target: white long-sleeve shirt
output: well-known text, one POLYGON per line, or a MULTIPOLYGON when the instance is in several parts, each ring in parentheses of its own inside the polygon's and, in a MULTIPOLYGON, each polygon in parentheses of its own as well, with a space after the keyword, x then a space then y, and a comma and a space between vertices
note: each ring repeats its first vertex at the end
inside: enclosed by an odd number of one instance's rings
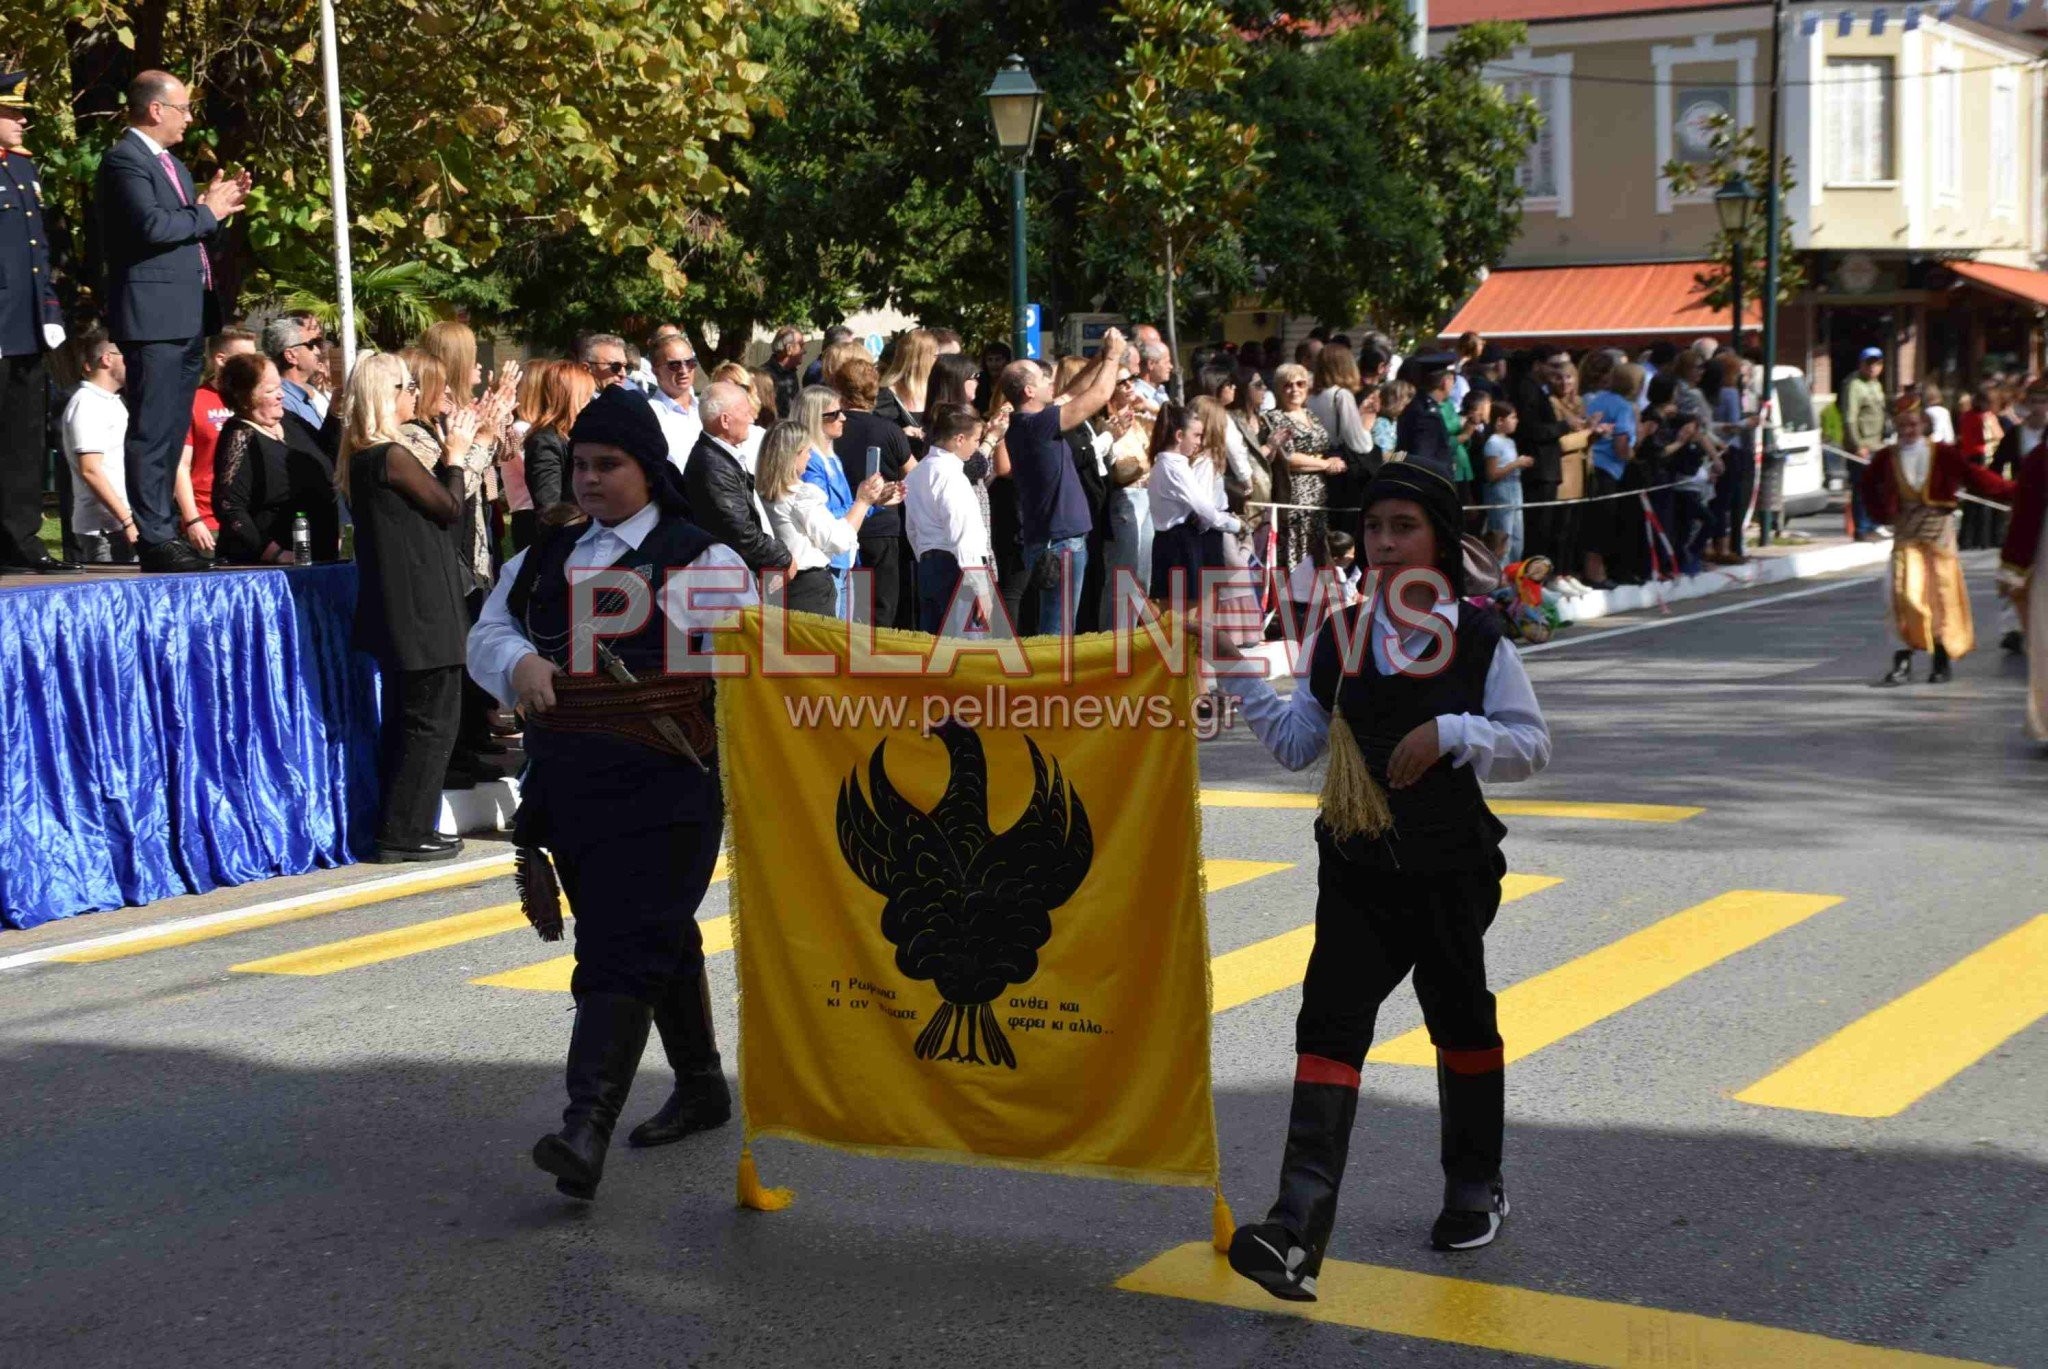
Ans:
POLYGON ((1234 533, 1242 530, 1242 522, 1223 508, 1225 493, 1221 474, 1212 462, 1203 461, 1198 470, 1186 455, 1169 450, 1156 460, 1148 484, 1153 524, 1156 532, 1174 527, 1192 517, 1203 530, 1218 529, 1234 533))
POLYGON ((943 448, 935 447, 905 476, 905 529, 916 556, 931 551, 949 551, 961 567, 990 565, 988 536, 972 484, 965 475, 963 458, 943 448))
MULTIPOLYGON (((1552 747, 1546 723, 1517 651, 1504 639, 1495 649, 1484 687, 1482 714, 1440 714, 1436 720, 1440 755, 1450 755, 1454 766, 1472 766, 1480 780, 1508 782, 1528 779, 1546 767, 1552 747)), ((1252 731, 1282 765, 1291 770, 1305 769, 1327 751, 1330 717, 1309 686, 1306 673, 1316 645, 1313 637, 1300 653, 1301 669, 1291 698, 1282 698, 1268 681, 1253 675, 1218 675, 1217 685, 1241 700, 1241 713, 1252 731)), ((1384 674, 1393 672, 1387 646, 1397 633, 1382 601, 1375 605, 1369 639, 1375 665, 1384 674)), ((1412 659, 1420 659, 1432 646, 1428 634, 1412 630, 1400 636, 1400 649, 1412 659)), ((1455 628, 1458 621, 1459 603, 1444 601, 1433 612, 1455 628)))
POLYGON ((850 553, 858 548, 858 532, 844 517, 831 514, 824 489, 801 480, 788 494, 767 504, 768 528, 791 554, 791 573, 830 566, 832 557, 850 553))
MULTIPOLYGON (((693 633, 707 632, 737 611, 759 603, 757 583, 736 551, 723 544, 713 544, 684 568, 696 574, 669 577, 664 583, 659 600, 663 613, 680 629, 693 633)), ((522 551, 508 561, 467 640, 467 669, 471 678, 509 708, 515 701, 511 672, 528 655, 539 654, 508 606, 509 595, 528 551, 522 551)), ((651 503, 612 528, 593 522, 572 547, 566 563, 569 570, 613 565, 630 549, 637 549, 660 519, 660 507, 651 503)))

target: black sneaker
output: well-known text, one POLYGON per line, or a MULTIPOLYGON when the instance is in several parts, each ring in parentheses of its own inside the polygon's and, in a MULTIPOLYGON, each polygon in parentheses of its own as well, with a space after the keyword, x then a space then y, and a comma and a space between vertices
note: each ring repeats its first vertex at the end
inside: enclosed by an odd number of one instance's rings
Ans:
POLYGON ((1502 1181, 1497 1178, 1490 1185, 1492 1201, 1491 1209, 1480 1211, 1445 1209, 1436 1220, 1431 1233, 1431 1245, 1435 1250, 1446 1251, 1475 1249, 1489 1244, 1495 1239, 1510 1209, 1502 1181))
POLYGON ((1309 1261, 1310 1253, 1286 1227, 1269 1222, 1237 1228, 1227 1257, 1233 1270, 1255 1283, 1277 1298, 1292 1301, 1316 1301, 1316 1275, 1301 1273, 1309 1261))
POLYGON ((2005 632, 2001 638, 2000 645, 2002 651, 2012 654, 2023 654, 2025 649, 2023 633, 2016 629, 2005 632))

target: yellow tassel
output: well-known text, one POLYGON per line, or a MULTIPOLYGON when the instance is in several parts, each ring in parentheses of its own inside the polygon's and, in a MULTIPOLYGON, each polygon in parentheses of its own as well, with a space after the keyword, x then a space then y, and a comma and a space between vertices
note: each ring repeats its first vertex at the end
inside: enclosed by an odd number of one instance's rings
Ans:
POLYGON ((793 1190, 786 1188, 767 1189, 762 1185, 750 1147, 743 1146, 737 1174, 738 1202, 742 1208, 766 1212, 778 1211, 788 1207, 796 1199, 793 1190))
POLYGON ((1212 1244, 1215 1252, 1227 1254, 1235 1232, 1234 1217, 1219 1185, 1214 1192, 1212 1211, 1212 1244))
POLYGON ((1319 802, 1321 817, 1332 836, 1341 840, 1357 836, 1376 838, 1392 827, 1392 816, 1385 793, 1373 776, 1350 725, 1339 708, 1333 715, 1328 739, 1329 759, 1319 802))

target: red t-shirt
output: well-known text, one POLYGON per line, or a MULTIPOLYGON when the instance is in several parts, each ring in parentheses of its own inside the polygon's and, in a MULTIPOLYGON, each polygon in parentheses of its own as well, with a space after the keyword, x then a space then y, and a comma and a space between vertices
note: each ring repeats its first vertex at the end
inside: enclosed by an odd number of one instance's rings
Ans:
POLYGON ((205 521, 210 530, 219 531, 212 507, 211 494, 215 471, 215 450, 220 431, 232 412, 217 391, 209 386, 202 386, 195 392, 187 441, 192 449, 190 477, 197 512, 205 521))

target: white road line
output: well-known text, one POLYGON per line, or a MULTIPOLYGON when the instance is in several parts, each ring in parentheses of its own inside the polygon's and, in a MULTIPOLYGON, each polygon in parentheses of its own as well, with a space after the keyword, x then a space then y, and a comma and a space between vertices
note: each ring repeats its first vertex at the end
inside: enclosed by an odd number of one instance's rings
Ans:
POLYGON ((345 895, 356 896, 388 891, 391 898, 403 897, 406 887, 455 874, 502 866, 508 873, 513 865, 511 855, 497 855, 473 860, 358 883, 346 883, 291 898, 239 907, 216 913, 156 923, 92 939, 54 944, 0 959, 0 971, 43 962, 91 948, 136 941, 166 934, 302 907, 345 895))
POLYGON ((1624 635, 1684 625, 1699 620, 1818 595, 1853 586, 1870 586, 1885 578, 1880 575, 1856 577, 1710 609, 1677 617, 1665 618, 1613 628, 1588 634, 1557 638, 1545 643, 1519 648, 1524 656, 1566 647, 1582 645, 1624 635))

